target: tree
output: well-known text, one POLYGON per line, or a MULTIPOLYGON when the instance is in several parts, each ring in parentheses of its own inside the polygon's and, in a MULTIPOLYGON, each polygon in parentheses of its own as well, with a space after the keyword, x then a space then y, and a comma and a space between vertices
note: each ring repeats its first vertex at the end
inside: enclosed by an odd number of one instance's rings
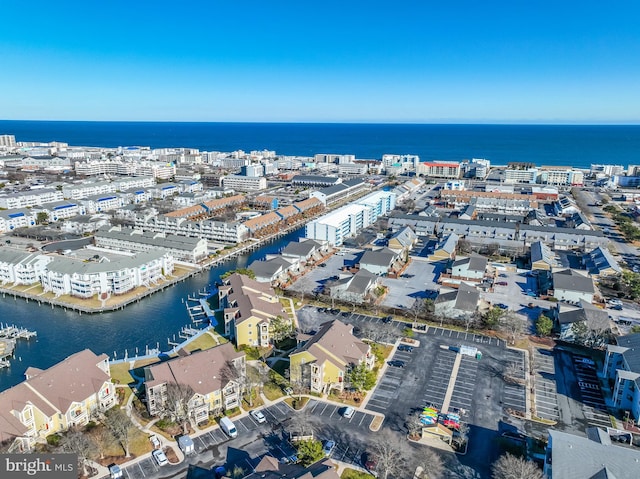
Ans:
POLYGON ((255 275, 254 271, 248 268, 238 268, 234 270, 230 270, 226 272, 222 275, 220 276, 221 280, 224 280, 230 276, 235 273, 248 276, 250 279, 254 279, 255 281, 255 275))
POLYGON ((107 427, 95 427, 89 432, 89 436, 93 442, 101 459, 104 459, 106 453, 116 440, 113 435, 107 427))
POLYGON ((422 430, 424 426, 421 420, 422 416, 420 411, 416 411, 408 415, 406 422, 407 429, 410 436, 419 436, 422 434, 422 430))
POLYGON ((363 390, 366 381, 368 368, 364 362, 362 362, 353 366, 352 366, 347 374, 347 378, 351 387, 359 392, 363 390))
POLYGON ((274 342, 279 342, 286 338, 291 336, 293 332, 293 326, 291 320, 278 315, 270 321, 269 326, 269 332, 274 342))
POLYGON ((395 435, 389 430, 385 429, 382 433, 378 434, 371 443, 371 451, 377 460, 376 470, 378 478, 387 479, 392 476, 395 477, 409 477, 406 450, 406 445, 400 441, 399 437, 395 435))
POLYGON ((468 240, 464 239, 459 239, 457 245, 456 244, 457 253, 466 254, 470 253, 472 250, 471 244, 468 240))
POLYGON ((496 306, 494 306, 486 312, 482 318, 484 325, 488 328, 493 328, 499 324, 500 320, 505 314, 505 310, 502 309, 496 306))
POLYGON ((514 344, 523 332, 524 330, 524 323, 523 319, 519 317, 515 314, 511 312, 505 313, 500 322, 500 330, 506 333, 511 344, 514 344))
POLYGON ((324 457, 324 454, 322 444, 319 440, 309 439, 311 440, 304 440, 297 443, 298 458, 304 467, 308 466, 316 462, 324 457))
POLYGON ((588 330, 587 325, 585 321, 577 321, 572 323, 570 329, 574 337, 575 341, 579 343, 583 343, 586 341, 588 334, 588 330))
POLYGON ((48 213, 44 212, 38 212, 36 216, 36 224, 40 225, 48 221, 49 216, 48 213))
POLYGON ((544 476, 542 472, 534 462, 506 453, 497 460, 492 466, 492 479, 544 479, 544 476))
POLYGON ((78 467, 86 476, 86 464, 89 459, 94 456, 96 452, 96 448, 94 444, 86 434, 74 427, 67 432, 63 437, 61 441, 61 445, 62 449, 70 453, 78 454, 78 467))
POLYGON ((130 451, 130 444, 133 434, 136 429, 131 420, 123 410, 118 408, 113 408, 107 412, 104 422, 105 426, 110 430, 113 435, 120 444, 124 451, 127 458, 131 456, 130 451))
POLYGON ((536 330, 539 336, 548 336, 551 334, 553 327, 553 321, 545 315, 541 315, 536 322, 536 330))
POLYGON ((264 384, 269 381, 268 374, 268 370, 263 369, 259 362, 257 366, 247 365, 246 370, 246 386, 247 390, 246 393, 248 402, 250 407, 253 407, 253 402, 256 388, 257 389, 261 390, 264 384))
POLYGON ((442 475, 444 471, 444 465, 441 456, 431 448, 425 448, 421 450, 415 465, 416 470, 419 466, 423 471, 418 475, 414 476, 414 479, 439 479, 442 475))
POLYGON ((165 399, 161 407, 160 417, 169 417, 173 421, 181 425, 183 429, 183 434, 188 434, 189 414, 189 403, 195 393, 191 386, 179 383, 171 382, 166 383, 165 399))
POLYGON ((422 298, 416 298, 409 311, 413 317, 414 321, 413 320, 414 326, 418 322, 418 318, 423 315, 426 311, 425 300, 422 298))

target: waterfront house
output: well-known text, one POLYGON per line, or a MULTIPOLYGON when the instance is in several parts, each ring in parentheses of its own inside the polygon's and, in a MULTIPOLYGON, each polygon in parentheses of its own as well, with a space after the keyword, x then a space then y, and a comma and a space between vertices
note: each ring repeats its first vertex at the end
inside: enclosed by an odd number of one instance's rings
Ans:
POLYGON ((18 285, 22 284, 27 285, 33 284, 39 282, 41 276, 46 270, 47 264, 53 261, 53 257, 37 253, 29 253, 17 250, 4 248, 0 250, 0 283, 5 284, 18 285))
POLYGON ((348 374, 351 368, 364 363, 368 369, 373 369, 375 358, 368 344, 355 337, 352 333, 353 327, 338 320, 333 320, 322 325, 319 331, 294 351, 290 356, 290 375, 292 383, 297 384, 315 393, 328 393, 333 390, 342 391, 348 379, 348 374))
POLYGON ((236 352, 231 343, 226 343, 213 348, 188 354, 183 350, 178 358, 148 366, 144 370, 147 405, 150 416, 162 416, 168 388, 181 386, 191 388, 193 394, 187 401, 190 418, 197 424, 208 421, 209 415, 220 415, 226 411, 240 406, 242 394, 241 386, 244 382, 244 377, 246 373, 245 356, 244 352, 236 352))
POLYGON ((110 378, 108 355, 97 355, 86 349, 69 357, 48 369, 42 370, 32 367, 28 368, 25 374, 27 380, 0 393, 0 443, 7 445, 11 451, 30 451, 37 441, 42 440, 48 436, 68 429, 74 426, 85 426, 95 413, 108 410, 117 403, 114 386, 110 378))
POLYGON ((271 256, 262 261, 255 261, 250 264, 248 268, 254 272, 256 281, 268 283, 273 283, 281 281, 287 282, 290 272, 294 271, 297 267, 298 263, 294 260, 290 258, 285 258, 281 256, 271 256))
POLYGON ((223 284, 218 289, 219 305, 223 310, 225 329, 225 335, 233 339, 238 347, 245 345, 251 346, 268 347, 271 343, 270 322, 277 317, 285 318, 289 317, 272 287, 267 283, 262 283, 252 279, 245 275, 235 273, 224 280, 223 284))

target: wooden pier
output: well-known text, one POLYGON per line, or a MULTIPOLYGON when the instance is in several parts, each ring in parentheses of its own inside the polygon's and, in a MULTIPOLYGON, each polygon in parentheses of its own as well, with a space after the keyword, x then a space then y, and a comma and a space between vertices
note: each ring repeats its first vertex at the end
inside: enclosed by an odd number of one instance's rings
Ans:
POLYGON ((31 331, 27 329, 12 325, 0 323, 0 368, 8 368, 11 364, 8 358, 12 357, 14 353, 16 342, 19 339, 24 339, 29 340, 37 335, 36 331, 31 331))

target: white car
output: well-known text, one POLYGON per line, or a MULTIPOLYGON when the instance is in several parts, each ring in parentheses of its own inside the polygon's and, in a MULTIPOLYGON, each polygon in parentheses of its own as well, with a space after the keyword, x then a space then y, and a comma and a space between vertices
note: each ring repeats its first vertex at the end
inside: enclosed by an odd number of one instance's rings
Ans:
POLYGON ((155 434, 150 436, 150 442, 151 442, 154 449, 159 449, 161 448, 161 444, 159 439, 155 434))
POLYGON ((263 413, 259 410, 252 410, 250 414, 255 421, 260 424, 266 422, 266 419, 263 413))
POLYGON ((348 419, 352 418, 355 412, 355 409, 351 407, 347 407, 343 410, 342 415, 343 417, 348 419))
POLYGON ((168 459, 164 453, 161 449, 155 449, 152 454, 154 458, 158 465, 159 466, 163 466, 169 463, 168 459))

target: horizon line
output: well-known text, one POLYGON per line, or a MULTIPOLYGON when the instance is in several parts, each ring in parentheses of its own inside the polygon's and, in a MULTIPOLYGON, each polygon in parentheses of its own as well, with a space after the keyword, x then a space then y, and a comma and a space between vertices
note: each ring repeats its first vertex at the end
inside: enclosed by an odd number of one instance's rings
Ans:
POLYGON ((285 124, 292 125, 296 124, 303 125, 307 124, 324 125, 402 125, 431 125, 435 126, 446 125, 471 126, 640 126, 640 120, 626 122, 620 121, 574 121, 567 121, 561 122, 528 120, 512 121, 472 121, 468 120, 454 121, 364 121, 360 120, 324 121, 315 121, 257 120, 236 120, 232 121, 216 120, 96 120, 59 119, 0 119, 0 122, 47 122, 70 123, 173 123, 196 124, 285 124))

